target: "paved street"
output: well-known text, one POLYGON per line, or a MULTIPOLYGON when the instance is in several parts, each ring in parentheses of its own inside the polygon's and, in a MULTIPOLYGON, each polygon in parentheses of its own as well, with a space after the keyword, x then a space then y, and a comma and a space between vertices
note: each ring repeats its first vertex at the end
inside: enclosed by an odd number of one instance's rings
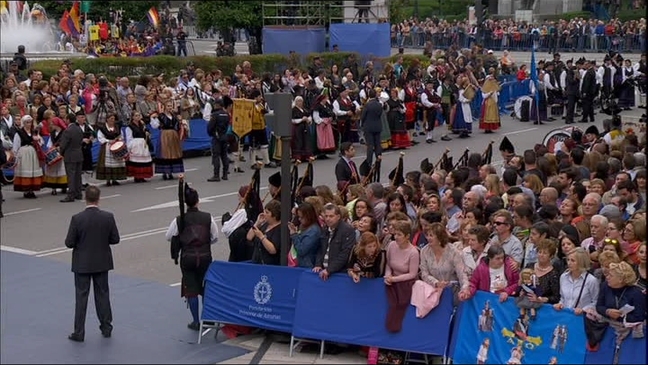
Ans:
MULTIPOLYGON (((102 207, 115 213, 122 240, 114 251, 117 273, 165 283, 170 285, 178 283, 180 276, 179 269, 170 261, 168 244, 164 239, 164 234, 169 223, 178 214, 177 201, 177 181, 164 181, 157 175, 149 183, 135 184, 130 180, 117 187, 102 186, 102 207)), ((6 217, 0 221, 0 241, 4 249, 54 260, 70 262, 70 251, 64 248, 64 241, 70 217, 83 208, 83 202, 60 203, 61 196, 52 196, 47 188, 38 193, 38 200, 23 199, 22 193, 14 192, 6 185, 3 189, 5 197, 4 210, 6 217)), ((496 133, 488 135, 478 131, 469 139, 458 139, 448 142, 440 142, 430 145, 422 143, 405 151, 405 171, 419 168, 420 161, 427 156, 433 162, 438 160, 445 148, 449 148, 456 161, 466 148, 482 153, 490 140, 495 140, 494 161, 499 159, 497 148, 503 135, 507 135, 520 152, 540 142, 547 132, 554 128, 565 127, 564 122, 558 121, 538 126, 513 120, 507 116, 503 116, 503 128, 496 133)), ((213 214, 220 224, 220 215, 237 207, 237 191, 240 186, 249 184, 252 173, 247 162, 245 173, 232 173, 229 181, 210 183, 205 180, 211 176, 210 157, 185 159, 186 179, 201 195, 200 208, 213 214)), ((315 185, 335 186, 334 169, 336 158, 315 161, 315 185)), ((399 152, 385 152, 381 181, 386 182, 388 172, 396 166, 399 152)), ((226 239, 221 236, 219 242, 213 246, 214 259, 226 259, 229 251, 226 239)), ((277 169, 262 169, 262 189, 264 189, 269 175, 277 169)), ((364 145, 358 147, 356 161, 362 161, 365 153, 364 145)), ((597 114, 597 125, 602 129, 602 120, 609 116, 597 114)), ((627 113, 634 115, 640 114, 635 110, 627 113)), ((300 177, 304 170, 303 166, 300 170, 300 177)))

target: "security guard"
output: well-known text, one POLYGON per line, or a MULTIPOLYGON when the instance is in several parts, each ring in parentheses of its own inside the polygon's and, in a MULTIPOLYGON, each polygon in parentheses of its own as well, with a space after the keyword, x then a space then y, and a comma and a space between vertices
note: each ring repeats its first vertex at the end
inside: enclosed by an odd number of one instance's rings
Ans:
POLYGON ((212 139, 211 149, 213 170, 213 176, 207 180, 210 182, 215 182, 222 181, 219 172, 222 163, 222 180, 228 180, 229 165, 228 150, 228 139, 227 132, 230 125, 230 115, 224 108, 223 99, 219 98, 213 101, 212 108, 213 108, 207 130, 208 134, 212 139))

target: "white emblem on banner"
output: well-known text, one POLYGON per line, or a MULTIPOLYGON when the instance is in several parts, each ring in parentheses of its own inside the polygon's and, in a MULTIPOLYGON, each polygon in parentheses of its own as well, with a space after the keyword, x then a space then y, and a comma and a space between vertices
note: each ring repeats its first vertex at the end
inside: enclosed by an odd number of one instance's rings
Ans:
POLYGON ((255 285, 254 290, 254 298, 257 304, 263 305, 269 302, 272 296, 272 287, 268 280, 268 276, 262 276, 260 281, 255 285))

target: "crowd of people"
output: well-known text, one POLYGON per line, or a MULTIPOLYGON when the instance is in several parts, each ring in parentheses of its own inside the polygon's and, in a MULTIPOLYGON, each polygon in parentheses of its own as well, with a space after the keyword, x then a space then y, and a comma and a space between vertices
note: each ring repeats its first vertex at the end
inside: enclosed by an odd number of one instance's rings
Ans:
MULTIPOLYGON (((247 218, 223 221, 231 247, 230 260, 277 265, 289 254, 291 265, 312 269, 324 280, 334 273, 345 273, 354 281, 380 277, 385 281, 395 314, 388 329, 397 332, 414 283, 418 279, 436 289, 452 287, 457 301, 467 300, 479 290, 497 293, 502 301, 512 296, 530 318, 539 304, 552 304, 557 311, 567 308, 613 327, 619 339, 629 332, 636 336, 643 332, 623 325, 644 322, 646 314, 645 138, 623 132, 618 111, 601 132, 591 123, 583 132, 579 129, 555 152, 540 144, 519 154, 505 136, 499 148, 505 163, 500 171, 478 152, 456 163, 422 161, 420 171, 404 172, 400 166, 391 174, 389 187, 377 182, 383 148, 408 148, 422 132, 427 143, 434 143, 439 128, 442 140, 467 137, 473 132, 469 90, 483 94, 482 114, 476 117, 483 132, 492 132, 500 127, 497 74, 510 65, 497 61, 492 51, 476 46, 469 50, 449 50, 433 59, 428 68, 416 62, 405 68, 402 58, 378 74, 370 61, 361 69, 352 55, 340 65, 326 65, 317 57, 307 70, 287 70, 279 74, 257 74, 246 61, 231 75, 197 69, 191 63, 176 77, 144 76, 133 86, 126 77, 113 81, 72 68, 67 61, 49 82, 38 69, 22 71, 12 65, 1 91, 0 128, 5 156, 14 156, 14 189, 30 199, 43 187, 67 190, 66 202, 81 198, 81 181, 68 184, 68 163, 81 164, 83 172, 95 170, 96 178, 114 186, 132 175, 137 183, 152 178, 154 170, 168 180, 183 172, 182 141, 191 132, 186 121, 194 117, 209 120, 214 172, 210 182, 228 178, 231 162, 238 173, 246 144, 253 152, 252 160, 273 168, 277 161, 276 138, 266 130, 264 115, 269 109, 262 96, 270 91, 294 93, 292 157, 315 164, 314 158, 341 153, 336 167, 337 191, 314 184, 313 175, 302 177, 294 196, 297 205, 290 218, 292 250, 282 253, 279 235, 282 212, 278 200, 282 177, 278 172, 269 177, 270 202, 263 206, 256 187, 242 186, 238 193, 247 218), (232 98, 253 99, 252 130, 246 137, 230 134, 232 98), (84 135, 74 154, 69 153, 69 130, 72 125, 84 135), (367 159, 358 168, 352 160, 358 143, 367 144, 367 159), (530 275, 536 279, 533 294, 518 290, 530 275), (102 146, 95 168, 90 151, 95 140, 102 146), (150 140, 150 129, 161 130, 157 145, 150 140), (626 303, 636 309, 622 315, 620 310, 626 303)), ((581 100, 584 122, 589 122, 591 102, 600 93, 602 100, 621 100, 624 78, 614 77, 618 69, 626 76, 618 54, 611 54, 597 70, 593 60, 564 63, 559 59, 539 65, 539 91, 547 99, 566 74, 565 92, 552 95, 569 99, 574 86, 581 100)), ((645 76, 645 55, 640 63, 627 68, 645 76)), ((194 207, 198 193, 185 188, 194 207)), ((600 339, 590 336, 589 347, 595 349, 600 339)), ((181 229, 176 225, 167 236, 171 240, 181 229)), ((188 224, 213 224, 199 220, 182 222, 188 224)), ((200 294, 200 287, 192 287, 192 298, 200 294)), ((549 107, 541 102, 533 108, 549 107)))
POLYGON ((469 47, 476 43, 481 43, 487 48, 499 51, 506 50, 515 50, 524 51, 530 49, 536 41, 539 49, 549 53, 562 52, 606 52, 610 49, 619 52, 646 52, 646 19, 623 21, 614 18, 608 21, 591 18, 587 19, 576 17, 569 19, 562 19, 555 21, 529 22, 510 19, 486 19, 479 27, 475 24, 470 24, 468 20, 450 22, 450 21, 434 18, 420 19, 412 18, 391 26, 391 42, 394 47, 447 48, 453 45, 460 47, 469 47))

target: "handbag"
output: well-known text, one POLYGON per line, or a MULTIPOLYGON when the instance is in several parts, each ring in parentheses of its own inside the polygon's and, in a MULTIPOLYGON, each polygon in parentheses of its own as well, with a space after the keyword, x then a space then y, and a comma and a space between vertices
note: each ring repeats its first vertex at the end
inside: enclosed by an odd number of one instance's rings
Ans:
POLYGON ((9 138, 9 137, 4 135, 4 134, 0 129, 0 140, 2 144, 3 149, 8 150, 12 149, 13 147, 13 143, 9 138))

